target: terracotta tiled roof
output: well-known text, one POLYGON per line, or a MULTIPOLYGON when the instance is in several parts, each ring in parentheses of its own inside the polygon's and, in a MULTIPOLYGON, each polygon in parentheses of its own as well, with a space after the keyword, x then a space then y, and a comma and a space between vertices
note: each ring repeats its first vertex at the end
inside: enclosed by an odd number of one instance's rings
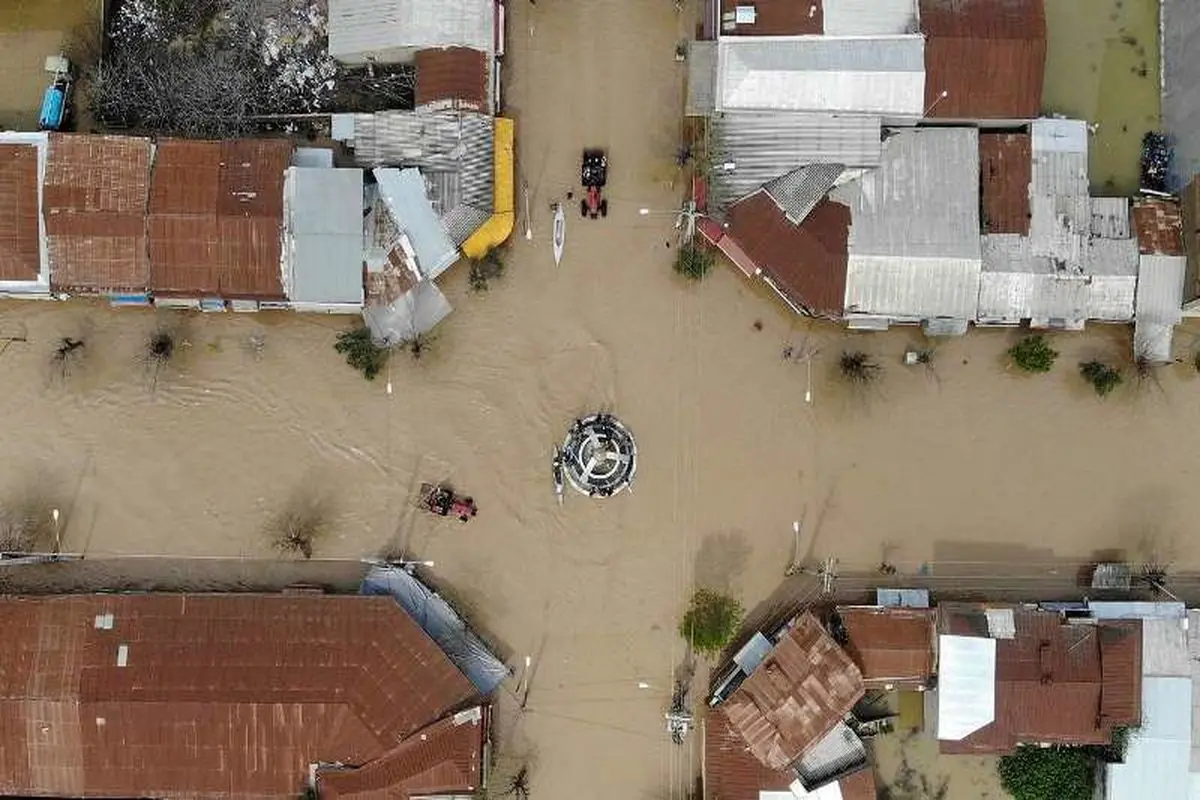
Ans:
POLYGON ((28 144, 2 144, 0 148, 0 280, 36 281, 40 272, 40 238, 38 202, 38 154, 36 146, 28 144))
POLYGON ((931 117, 956 118, 1032 119, 1040 113, 1046 51, 1046 30, 1043 0, 920 0, 921 27, 925 34, 926 106, 931 117))
MULTIPOLYGON (((738 25, 732 34, 737 35, 779 36, 809 34, 822 34, 824 30, 823 0, 756 0, 752 4, 742 0, 721 0, 720 5, 721 15, 732 14, 738 6, 753 5, 756 11, 756 22, 751 25, 738 25)), ((718 32, 723 30, 718 23, 718 32)))
POLYGON ((80 291, 119 290, 146 290, 149 279, 145 224, 150 176, 151 144, 148 139, 105 135, 51 134, 43 188, 43 207, 52 284, 58 288, 80 291))
POLYGON ((790 222, 776 203, 763 191, 759 191, 729 208, 727 233, 749 257, 780 289, 794 305, 819 315, 840 316, 844 306, 847 263, 847 242, 851 215, 847 207, 827 199, 821 201, 799 226, 790 222))
POLYGON ((415 55, 417 78, 415 93, 416 105, 445 102, 452 107, 486 112, 489 107, 487 92, 488 86, 487 55, 481 51, 463 47, 449 47, 418 50, 415 55))
POLYGON ((473 686, 391 598, 357 597, 216 595, 90 595, 0 599, 0 626, 5 632, 5 646, 0 652, 0 794, 47 794, 78 797, 256 797, 293 795, 308 777, 309 765, 316 762, 366 763, 389 752, 397 743, 475 697, 473 686))
MULTIPOLYGON (((1105 621, 1095 624, 1067 624, 1055 613, 1026 609, 1014 609, 1015 639, 997 639, 995 721, 960 741, 940 743, 944 752, 1007 752, 1020 743, 1104 744, 1110 741, 1113 727, 1139 724, 1141 715, 1141 637, 1139 621, 1105 621)), ((944 605, 939 609, 942 631, 958 635, 982 635, 987 633, 980 609, 944 605)))
POLYGON ((852 607, 838 607, 837 612, 848 638, 845 648, 861 671, 865 683, 869 686, 891 685, 901 688, 913 688, 926 684, 934 670, 935 612, 931 609, 852 607))
POLYGON ((286 140, 266 139, 215 141, 166 140, 158 142, 150 199, 149 246, 151 265, 151 288, 159 295, 212 296, 231 298, 282 299, 281 237, 284 173, 291 160, 292 144, 286 140))
POLYGON ((1139 252, 1143 254, 1157 254, 1175 256, 1185 255, 1182 236, 1183 228, 1183 215, 1179 204, 1173 200, 1158 198, 1141 198, 1134 202, 1132 214, 1139 246, 1139 252))
POLYGON ((764 661, 718 709, 747 745, 750 752, 766 767, 778 770, 789 766, 828 733, 851 709, 864 692, 862 677, 857 667, 810 613, 798 618, 764 661))
POLYGON ((1032 168, 1031 137, 1027 134, 981 132, 979 136, 981 197, 986 233, 1008 233, 1028 235, 1030 224, 1030 191, 1032 168))

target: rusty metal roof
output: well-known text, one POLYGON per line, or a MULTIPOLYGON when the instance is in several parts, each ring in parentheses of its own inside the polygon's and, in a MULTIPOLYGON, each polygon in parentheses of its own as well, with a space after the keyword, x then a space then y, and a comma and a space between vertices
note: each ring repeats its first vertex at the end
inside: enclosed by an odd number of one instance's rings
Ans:
POLYGON ((253 139, 218 141, 188 141, 168 139, 158 142, 150 199, 149 242, 151 269, 150 286, 157 294, 235 298, 282 299, 281 235, 284 173, 290 162, 293 144, 283 139, 253 139))
POLYGON ((847 268, 847 242, 851 213, 846 206, 826 199, 820 201, 800 225, 794 225, 765 191, 759 191, 729 208, 727 233, 762 271, 787 297, 793 305, 819 315, 840 316, 843 310, 847 268))
POLYGON ((807 613, 799 617, 763 662, 718 709, 761 763, 771 769, 784 769, 825 736, 851 709, 864 692, 861 673, 848 656, 825 631, 815 617, 807 613))
POLYGON ((417 78, 415 90, 415 101, 418 106, 433 103, 444 103, 451 107, 486 112, 489 108, 487 93, 488 89, 487 55, 481 51, 465 47, 449 47, 418 50, 415 55, 417 78))
POLYGON ((306 779, 311 762, 362 764, 386 754, 407 737, 474 698, 474 687, 391 598, 261 595, 88 595, 0 599, 0 625, 7 634, 0 660, 0 794, 48 794, 81 797, 260 797, 293 795, 306 779))
POLYGON ((934 643, 936 639, 935 612, 930 609, 859 607, 838 607, 837 612, 848 638, 845 648, 860 670, 866 683, 877 686, 886 684, 904 688, 913 688, 926 684, 934 672, 934 643))
MULTIPOLYGON (((1028 608, 1013 609, 1015 637, 997 640, 995 721, 960 741, 942 741, 942 752, 1008 752, 1020 743, 1104 744, 1110 741, 1113 728, 1141 723, 1141 636, 1139 620, 1102 621, 1098 623, 1066 623, 1059 614, 1028 608)), ((987 625, 982 607, 956 604, 939 608, 939 624, 943 632, 959 635, 986 635, 987 625)))
POLYGON ((731 29, 718 27, 723 35, 785 36, 807 34, 822 34, 824 30, 823 0, 757 0, 751 4, 744 0, 720 0, 721 18, 735 14, 738 6, 753 5, 756 18, 754 24, 740 24, 731 29))
POLYGON ((1004 233, 1028 235, 1030 226, 1030 187, 1032 175, 1032 161, 1031 140, 1028 134, 981 132, 979 137, 981 197, 983 215, 982 226, 987 233, 1004 233))
POLYGON ((40 275, 40 239, 38 197, 38 148, 32 144, 0 144, 0 280, 33 281, 40 275))
POLYGON ((1183 229, 1183 217, 1180 205, 1174 200, 1159 198, 1141 198, 1134 201, 1132 212, 1140 253, 1176 256, 1185 255, 1182 233, 1183 229))
POLYGON ((926 106, 931 117, 977 119, 1032 119, 1040 113, 1046 53, 1046 27, 1043 0, 920 0, 920 21, 925 36, 926 106))
POLYGON ((796 775, 767 768, 747 749, 746 743, 730 726, 729 722, 722 713, 709 714, 705 724, 704 756, 705 772, 705 800, 759 800, 759 791, 787 791, 796 775))
POLYGON ((137 291, 146 289, 150 277, 145 228, 150 177, 151 143, 147 138, 101 135, 51 134, 44 180, 43 205, 52 286, 57 288, 84 291, 118 290, 137 291))

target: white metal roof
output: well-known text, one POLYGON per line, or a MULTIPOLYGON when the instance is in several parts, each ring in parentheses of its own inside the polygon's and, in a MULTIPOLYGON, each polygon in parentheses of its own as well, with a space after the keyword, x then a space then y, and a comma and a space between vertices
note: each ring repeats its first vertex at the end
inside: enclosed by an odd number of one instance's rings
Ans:
POLYGON ((937 735, 940 740, 958 741, 995 720, 996 644, 995 639, 949 635, 940 635, 939 640, 939 669, 937 735))
POLYGON ((284 192, 284 287, 290 301, 301 306, 349 305, 361 307, 363 303, 363 239, 362 226, 363 180, 361 169, 351 169, 290 167, 285 173, 284 192))
POLYGON ((687 95, 685 113, 690 116, 706 116, 712 113, 715 107, 714 97, 717 65, 717 52, 716 43, 712 41, 695 41, 690 44, 687 57, 688 66, 687 95))
POLYGON ((1191 679, 1191 662, 1188 651, 1188 628, 1186 618, 1165 619, 1161 618, 1142 619, 1142 672, 1143 676, 1166 677, 1179 677, 1191 679))
POLYGON ((1088 195, 1088 136, 1086 123, 1078 120, 1038 119, 1031 124, 1032 152, 1030 202, 1030 237, 1033 255, 1051 257, 1073 269, 1081 268, 1092 224, 1090 199, 1088 195))
POLYGON ((1111 239, 1125 239, 1131 237, 1129 199, 1124 197, 1091 197, 1090 202, 1091 224, 1091 235, 1111 239))
POLYGON ((718 41, 716 100, 716 110, 799 110, 864 113, 920 117, 924 110, 924 37, 914 36, 851 38, 799 37, 724 37, 718 41))
POLYGON ((1188 798, 1192 781, 1189 771, 1189 757, 1192 736, 1191 713, 1193 698, 1192 685, 1189 678, 1173 677, 1145 677, 1142 683, 1142 704, 1143 722, 1141 728, 1131 731, 1124 764, 1107 764, 1105 800, 1144 800, 1148 798, 1188 798))
POLYGON ((913 34, 918 32, 917 5, 915 0, 823 0, 822 8, 824 32, 825 36, 861 36, 913 34))
POLYGON ((329 0, 328 38, 330 56, 349 63, 360 63, 372 58, 382 63, 407 60, 415 49, 452 46, 470 47, 488 53, 494 52, 496 10, 494 0, 329 0))
POLYGON ((1175 601, 1100 601, 1088 600, 1087 609, 1093 618, 1100 620, 1129 619, 1181 620, 1186 617, 1187 611, 1184 603, 1175 601))
POLYGON ((458 259, 458 251, 434 211, 427 196, 425 183, 418 170, 412 168, 401 170, 389 168, 375 168, 374 173, 380 194, 384 199, 402 236, 406 237, 415 255, 418 269, 424 279, 432 280, 448 268, 458 259))
POLYGON ((1145 357, 1155 362, 1166 362, 1171 360, 1174 327, 1182 321, 1182 305, 1187 257, 1152 255, 1141 255, 1135 302, 1135 319, 1134 352, 1139 357, 1145 357))
MULTIPOLYGON (((1200 731, 1200 610, 1192 609, 1187 611, 1188 634, 1188 653, 1191 670, 1192 692, 1192 731, 1200 731)), ((1200 737, 1194 737, 1190 757, 1190 770, 1195 774, 1200 773, 1200 737)))

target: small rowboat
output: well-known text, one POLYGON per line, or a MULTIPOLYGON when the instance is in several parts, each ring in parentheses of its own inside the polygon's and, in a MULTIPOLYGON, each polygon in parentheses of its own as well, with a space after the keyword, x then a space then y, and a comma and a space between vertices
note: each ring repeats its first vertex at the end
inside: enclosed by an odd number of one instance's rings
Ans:
POLYGON ((556 266, 560 264, 563 253, 565 242, 565 214, 561 203, 556 203, 553 221, 553 246, 554 258, 556 266))

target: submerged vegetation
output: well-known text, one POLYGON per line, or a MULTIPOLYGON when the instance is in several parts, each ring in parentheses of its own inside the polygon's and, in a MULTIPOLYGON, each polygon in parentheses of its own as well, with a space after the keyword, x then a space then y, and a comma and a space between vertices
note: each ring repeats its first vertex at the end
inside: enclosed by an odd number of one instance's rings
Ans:
POLYGON ((334 349, 345 357, 347 364, 361 372, 367 380, 373 380, 385 366, 390 355, 390 350, 375 343, 369 330, 364 324, 356 328, 338 334, 334 349))
POLYGON ((1098 360, 1092 360, 1079 364, 1081 376, 1092 385, 1097 395, 1104 398, 1122 383, 1123 379, 1118 370, 1098 360))
POLYGON ((846 351, 839 357, 838 368, 840 376, 854 386, 865 387, 877 381, 882 375, 882 366, 866 353, 861 351, 846 351))
POLYGON ((1033 334, 1025 337, 1007 351, 1008 356, 1017 367, 1026 372, 1033 373, 1045 373, 1051 371, 1059 353, 1049 345, 1042 334, 1033 334))
POLYGON ((705 246, 694 241, 690 241, 677 248, 674 268, 677 273, 692 280, 700 280, 705 277, 713 265, 714 257, 711 251, 705 246))
POLYGON ((700 589, 693 595, 688 609, 679 624, 679 633, 697 652, 710 655, 718 654, 731 640, 742 620, 743 609, 740 603, 729 596, 707 589, 700 589))
POLYGON ((505 260, 503 254, 498 249, 492 249, 480 259, 472 259, 470 263, 468 279, 471 290, 477 292, 487 291, 490 287, 491 281, 501 278, 505 270, 505 260))

